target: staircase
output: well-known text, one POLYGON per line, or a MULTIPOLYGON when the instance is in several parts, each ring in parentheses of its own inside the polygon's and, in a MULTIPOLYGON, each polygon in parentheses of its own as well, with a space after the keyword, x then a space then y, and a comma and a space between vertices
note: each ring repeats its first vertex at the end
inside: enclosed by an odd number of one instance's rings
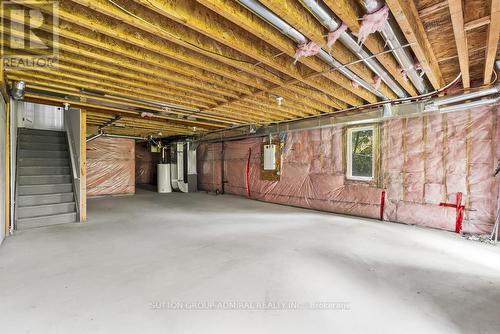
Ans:
POLYGON ((20 128, 18 134, 17 165, 16 198, 16 229, 18 230, 64 223, 76 222, 77 218, 76 207, 73 189, 70 160, 67 141, 65 132, 20 128))

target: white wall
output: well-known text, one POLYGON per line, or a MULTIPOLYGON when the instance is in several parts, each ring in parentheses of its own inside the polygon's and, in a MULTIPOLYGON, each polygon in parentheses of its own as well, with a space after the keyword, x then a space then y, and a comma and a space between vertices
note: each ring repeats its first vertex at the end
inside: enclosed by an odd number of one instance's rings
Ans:
POLYGON ((51 130, 64 131, 64 113, 63 108, 59 107, 27 102, 17 101, 18 120, 18 126, 21 127, 46 130, 51 130))
POLYGON ((7 121, 6 106, 4 102, 2 97, 0 95, 0 245, 5 237, 5 228, 6 224, 5 217, 6 193, 5 194, 6 184, 6 176, 7 174, 5 169, 6 161, 6 154, 7 144, 5 139, 7 121))

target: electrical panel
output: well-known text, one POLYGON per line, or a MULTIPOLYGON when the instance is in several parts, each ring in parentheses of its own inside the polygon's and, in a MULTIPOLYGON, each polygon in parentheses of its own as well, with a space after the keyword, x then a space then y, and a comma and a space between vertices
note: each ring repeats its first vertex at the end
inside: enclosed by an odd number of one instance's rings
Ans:
POLYGON ((277 169, 276 158, 276 150, 277 146, 274 144, 266 144, 268 145, 264 145, 264 170, 275 170, 277 169))

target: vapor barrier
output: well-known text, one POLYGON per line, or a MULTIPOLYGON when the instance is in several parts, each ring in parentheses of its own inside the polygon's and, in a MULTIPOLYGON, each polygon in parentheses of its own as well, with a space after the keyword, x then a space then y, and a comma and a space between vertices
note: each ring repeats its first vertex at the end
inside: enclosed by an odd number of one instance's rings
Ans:
POLYGON ((100 137, 87 143, 87 196, 101 196, 106 195, 129 194, 135 193, 135 141, 130 139, 104 137, 100 137))
POLYGON ((137 143, 135 147, 135 184, 157 184, 157 166, 160 161, 160 153, 152 153, 146 143, 137 143))
POLYGON ((334 127, 283 133, 279 135, 283 142, 280 181, 261 181, 261 144, 269 138, 255 138, 219 143, 200 145, 198 149, 198 189, 209 191, 222 190, 222 175, 224 175, 224 192, 246 196, 259 200, 357 216, 380 219, 409 224, 414 224, 453 231, 457 228, 457 194, 461 194, 462 198, 459 207, 463 205, 463 231, 467 233, 490 233, 494 224, 499 185, 493 174, 500 156, 500 146, 495 144, 500 138, 500 126, 497 122, 500 106, 489 107, 446 114, 431 114, 417 117, 393 119, 379 124, 380 134, 378 144, 381 156, 377 163, 378 177, 369 182, 347 180, 345 173, 344 133, 347 127, 334 127))

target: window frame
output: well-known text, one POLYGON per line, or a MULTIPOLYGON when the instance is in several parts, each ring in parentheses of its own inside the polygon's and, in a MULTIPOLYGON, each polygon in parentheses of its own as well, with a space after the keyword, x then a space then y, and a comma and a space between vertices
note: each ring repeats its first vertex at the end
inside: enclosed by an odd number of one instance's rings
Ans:
POLYGON ((376 165, 378 157, 378 136, 377 125, 371 125, 350 127, 346 129, 346 177, 348 180, 357 181, 371 182, 377 180, 377 175, 376 165), (372 131, 372 177, 358 176, 352 176, 352 163, 353 162, 352 155, 352 141, 353 133, 368 130, 372 131))

